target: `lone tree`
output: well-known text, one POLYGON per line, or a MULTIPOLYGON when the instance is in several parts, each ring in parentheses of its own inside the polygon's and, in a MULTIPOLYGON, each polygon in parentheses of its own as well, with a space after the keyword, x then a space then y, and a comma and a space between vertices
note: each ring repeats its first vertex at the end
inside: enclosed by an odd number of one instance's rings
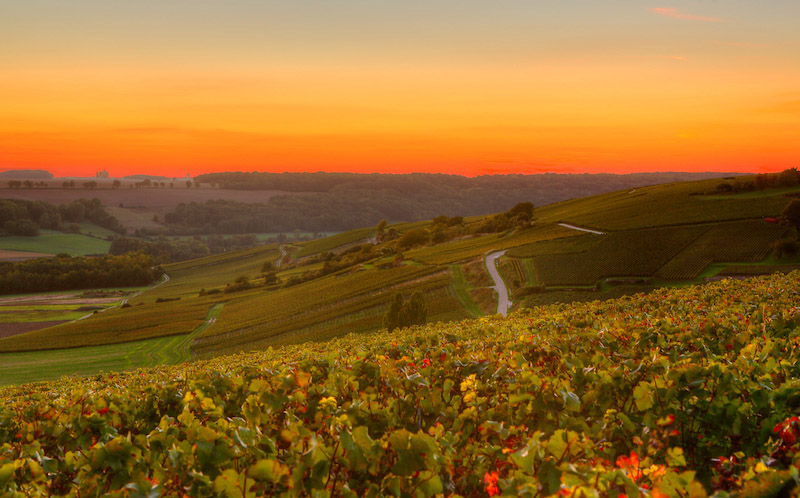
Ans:
POLYGON ((422 291, 416 290, 408 300, 404 300, 400 293, 396 293, 393 297, 383 321, 384 326, 390 331, 408 326, 425 324, 427 320, 427 309, 422 291))
POLYGON ((800 235, 800 199, 793 199, 783 210, 781 213, 782 218, 788 223, 794 226, 800 235))

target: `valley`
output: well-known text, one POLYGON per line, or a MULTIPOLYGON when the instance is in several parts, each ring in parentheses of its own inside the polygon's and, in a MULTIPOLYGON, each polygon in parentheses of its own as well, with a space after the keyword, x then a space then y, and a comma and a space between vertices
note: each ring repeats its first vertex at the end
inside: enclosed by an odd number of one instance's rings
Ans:
MULTIPOLYGON (((496 290, 501 277, 512 311, 548 303, 594 300, 701 282, 722 275, 749 275, 800 268, 800 262, 786 256, 779 258, 772 253, 775 242, 795 236, 793 228, 763 221, 765 216, 778 216, 787 202, 784 190, 772 195, 712 198, 689 194, 712 189, 716 180, 648 187, 580 199, 535 208, 533 221, 509 226, 496 232, 480 232, 497 223, 500 215, 467 218, 449 227, 431 222, 401 223, 355 230, 312 241, 271 244, 161 266, 170 281, 133 295, 99 314, 0 339, 0 358, 15 356, 15 370, 24 373, 27 353, 39 352, 30 365, 50 355, 58 358, 64 348, 76 350, 70 354, 77 358, 83 348, 108 345, 151 351, 168 337, 187 345, 183 354, 173 354, 174 342, 164 342, 164 355, 146 354, 139 362, 118 365, 144 366, 314 341, 325 341, 349 333, 366 333, 379 330, 391 296, 421 290, 425 296, 428 323, 447 322, 504 311, 496 290), (690 202, 704 205, 693 218, 677 224, 675 212, 690 202), (422 234, 424 241, 401 246, 408 234, 422 234), (210 309, 219 310, 213 325, 204 327, 210 309)), ((41 379, 40 371, 30 368, 27 375, 0 376, 0 384, 41 379)), ((53 314, 20 315, 19 321, 34 320, 46 322, 53 314)), ((99 371, 111 364, 86 361, 99 371)), ((75 372, 92 371, 75 360, 75 372)), ((86 357, 96 356, 87 348, 86 357)))

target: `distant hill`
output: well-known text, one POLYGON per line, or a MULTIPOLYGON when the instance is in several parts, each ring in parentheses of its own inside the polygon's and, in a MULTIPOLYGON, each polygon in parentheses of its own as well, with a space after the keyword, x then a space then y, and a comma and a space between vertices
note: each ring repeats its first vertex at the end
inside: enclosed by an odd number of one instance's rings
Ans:
POLYGON ((136 175, 130 175, 122 177, 122 179, 127 180, 145 180, 145 179, 162 181, 172 179, 172 177, 159 176, 155 175, 148 175, 138 174, 136 175))
POLYGON ((35 180, 53 179, 54 175, 47 171, 43 170, 8 170, 6 171, 0 172, 0 178, 27 179, 35 180))
POLYGON ((271 197, 265 204, 246 205, 220 201, 208 201, 202 205, 189 204, 180 206, 164 216, 171 229, 202 233, 237 233, 289 231, 296 229, 311 231, 343 231, 377 224, 382 218, 391 221, 416 221, 434 218, 439 215, 456 216, 475 216, 504 211, 520 202, 532 202, 537 206, 614 191, 624 191, 649 185, 731 176, 727 173, 675 173, 593 174, 488 175, 472 178, 455 175, 431 174, 276 173, 216 173, 197 176, 196 182, 215 184, 230 190, 251 191, 266 189, 301 195, 271 197))

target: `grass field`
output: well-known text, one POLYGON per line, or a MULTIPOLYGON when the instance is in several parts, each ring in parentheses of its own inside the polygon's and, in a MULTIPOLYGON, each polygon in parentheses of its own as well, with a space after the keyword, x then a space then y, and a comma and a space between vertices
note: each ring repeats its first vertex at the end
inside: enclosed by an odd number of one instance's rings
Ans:
POLYGON ((93 254, 106 254, 111 242, 80 234, 67 234, 56 232, 47 232, 34 237, 12 236, 6 236, 0 237, 0 249, 20 251, 26 251, 50 254, 66 253, 75 256, 83 256, 93 254))
POLYGON ((79 224, 81 234, 87 235, 92 237, 106 239, 110 237, 115 237, 121 235, 118 233, 103 227, 98 226, 93 223, 87 222, 83 222, 79 224))
POLYGON ((189 334, 155 338, 127 343, 56 350, 0 354, 0 385, 7 385, 38 381, 57 379, 65 375, 90 375, 102 372, 117 371, 167 364, 175 364, 192 359, 189 347, 192 340, 214 321, 222 309, 222 304, 217 304, 208 311, 204 321, 189 334))

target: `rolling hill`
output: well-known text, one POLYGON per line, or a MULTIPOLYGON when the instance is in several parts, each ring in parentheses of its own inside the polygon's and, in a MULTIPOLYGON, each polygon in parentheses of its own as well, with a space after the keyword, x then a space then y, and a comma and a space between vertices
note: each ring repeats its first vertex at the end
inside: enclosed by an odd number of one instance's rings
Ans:
MULTIPOLYGON (((669 286, 700 282, 719 274, 753 274, 796 269, 796 259, 778 259, 770 252, 775 241, 796 236, 792 228, 764 221, 763 216, 776 217, 788 201, 786 189, 719 195, 714 193, 719 179, 640 188, 574 200, 536 208, 533 223, 510 221, 505 214, 468 218, 449 226, 449 220, 388 225, 382 236, 370 227, 315 241, 291 245, 270 245, 164 266, 170 281, 129 300, 126 306, 104 311, 84 320, 0 339, 0 352, 10 355, 38 351, 37 362, 50 355, 58 361, 62 349, 101 345, 131 348, 167 337, 192 338, 178 354, 173 349, 136 365, 157 364, 163 355, 173 361, 329 339, 349 333, 367 333, 379 329, 391 297, 398 292, 408 294, 417 289, 424 291, 429 322, 458 320, 495 312, 496 298, 483 259, 491 251, 508 250, 498 265, 517 309, 538 304, 613 297, 669 286), (406 233, 441 241, 400 247, 406 233), (496 226, 499 220, 506 224, 498 231, 483 234, 481 227, 496 226), (212 309, 216 311, 214 322, 204 326, 212 309)), ((43 375, 24 361, 7 362, 6 379, 35 380, 43 375)), ((100 362, 97 369, 112 368, 113 364, 100 362)))

